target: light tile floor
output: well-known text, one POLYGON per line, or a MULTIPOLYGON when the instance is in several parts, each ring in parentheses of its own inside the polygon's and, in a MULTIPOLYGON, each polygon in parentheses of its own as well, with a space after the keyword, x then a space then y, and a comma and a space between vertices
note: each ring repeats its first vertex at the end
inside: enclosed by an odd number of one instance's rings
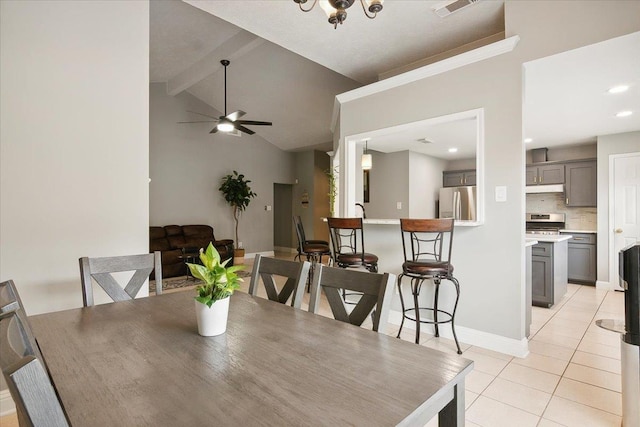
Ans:
MULTIPOLYGON (((462 357, 474 360, 476 368, 467 376, 465 397, 466 403, 466 425, 471 427, 532 426, 544 427, 559 426, 579 427, 594 426, 621 426, 620 365, 619 335, 598 328, 594 321, 601 318, 624 319, 624 293, 599 291, 593 287, 569 284, 567 295, 551 309, 533 307, 529 357, 518 358, 461 343, 462 357)), ((423 333, 420 344, 456 355, 455 344, 450 340, 423 333)), ((0 425, 9 427, 15 420, 15 414, 0 418, 0 425)), ((400 338, 413 342, 415 331, 405 328, 400 338)), ((319 313, 331 316, 329 307, 324 300, 319 313)), ((388 334, 395 336, 399 328, 391 326, 388 334)), ((293 259, 293 254, 276 254, 280 258, 293 259)), ((303 310, 308 308, 308 294, 304 295, 303 310)), ((434 427, 438 425, 436 416, 426 427, 434 427)), ((246 280, 241 290, 246 291, 250 283, 246 280)), ((248 261, 248 271, 252 267, 248 261)))

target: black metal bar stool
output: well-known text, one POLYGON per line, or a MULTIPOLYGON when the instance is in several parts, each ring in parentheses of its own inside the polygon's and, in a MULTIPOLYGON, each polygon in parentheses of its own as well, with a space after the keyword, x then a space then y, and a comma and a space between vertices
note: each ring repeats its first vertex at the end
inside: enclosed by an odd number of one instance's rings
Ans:
MULTIPOLYGON (((332 254, 334 265, 341 268, 363 267, 370 272, 374 273, 378 273, 378 257, 373 254, 365 252, 364 243, 364 235, 362 218, 327 218, 328 223, 332 254)), ((342 293, 343 301, 347 304, 357 304, 354 302, 347 300, 347 296, 356 295, 361 297, 361 293, 348 293, 343 289, 342 293)))
POLYGON ((303 255, 306 256, 307 261, 311 263, 310 269, 307 281, 307 290, 309 290, 317 263, 322 263, 322 257, 325 255, 330 256, 331 253, 328 241, 318 240, 307 240, 305 234, 303 225, 300 216, 293 216, 293 220, 295 225, 298 244, 298 253, 294 259, 298 257, 299 261, 303 255))
POLYGON ((450 322, 458 354, 462 354, 457 338, 454 324, 456 311, 460 295, 460 288, 458 280, 453 276, 453 266, 450 261, 452 251, 454 219, 401 219, 401 231, 405 261, 402 266, 403 271, 398 277, 398 289, 402 306, 403 316, 397 337, 399 339, 405 319, 416 321, 416 337, 415 342, 419 344, 421 323, 434 324, 435 336, 439 336, 438 325, 450 322), (442 280, 449 280, 455 287, 456 297, 452 312, 448 312, 438 308, 439 289, 442 280), (433 307, 419 307, 418 299, 422 285, 425 280, 432 280, 435 286, 433 307), (406 308, 402 292, 402 280, 404 276, 410 277, 414 308, 406 308), (419 310, 426 310, 433 312, 433 320, 421 319, 419 310), (411 317, 409 313, 413 313, 415 317, 411 317))

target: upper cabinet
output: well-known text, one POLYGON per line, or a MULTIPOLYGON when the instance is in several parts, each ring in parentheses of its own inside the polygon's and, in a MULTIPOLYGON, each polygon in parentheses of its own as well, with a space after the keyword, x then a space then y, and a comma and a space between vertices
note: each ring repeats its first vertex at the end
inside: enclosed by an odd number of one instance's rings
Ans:
POLYGON ((565 167, 566 171, 565 202, 568 207, 597 207, 597 168, 595 159, 587 161, 566 163, 565 167))
POLYGON ((537 185, 560 184, 565 184, 565 164, 553 164, 551 165, 528 165, 526 168, 526 185, 537 185))
POLYGON ((476 185, 476 170, 461 170, 457 171, 443 171, 443 187, 472 186, 476 185))

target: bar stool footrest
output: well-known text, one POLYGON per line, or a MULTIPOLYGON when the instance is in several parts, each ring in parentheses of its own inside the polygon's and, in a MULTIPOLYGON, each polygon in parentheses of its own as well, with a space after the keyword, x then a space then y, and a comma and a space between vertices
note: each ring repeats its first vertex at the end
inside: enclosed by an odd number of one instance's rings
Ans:
MULTIPOLYGON (((423 320, 421 317, 420 323, 431 324, 438 324, 451 323, 453 318, 452 314, 446 311, 437 309, 438 316, 443 315, 449 316, 444 320, 440 320, 436 321, 432 320, 423 320)), ((413 312, 415 313, 416 308, 408 308, 410 309, 405 309, 403 314, 404 318, 408 319, 415 322, 416 321, 415 314, 413 318, 406 313, 413 312)), ((420 306, 419 310, 425 310, 433 312, 435 308, 421 307, 420 306)))

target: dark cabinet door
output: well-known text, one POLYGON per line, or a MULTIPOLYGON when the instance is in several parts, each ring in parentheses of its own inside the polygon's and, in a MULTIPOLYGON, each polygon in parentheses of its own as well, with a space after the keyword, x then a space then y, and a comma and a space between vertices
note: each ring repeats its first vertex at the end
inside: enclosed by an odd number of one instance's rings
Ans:
POLYGON ((570 243, 568 246, 568 276, 569 280, 592 283, 596 283, 596 246, 589 244, 574 244, 570 243))
POLYGON ((534 255, 532 257, 532 299, 533 305, 547 307, 551 307, 553 304, 553 282, 552 261, 550 257, 545 257, 534 255))
POLYGON ((455 187, 464 185, 464 172, 443 172, 443 187, 455 187))
POLYGON ((474 171, 472 172, 468 172, 464 174, 464 185, 468 186, 472 186, 476 185, 476 172, 474 171))
POLYGON ((584 162, 568 163, 566 166, 566 186, 565 190, 566 196, 566 205, 573 207, 597 207, 597 166, 596 161, 586 161, 584 162))
POLYGON ((537 185, 537 167, 533 166, 527 166, 526 169, 526 185, 537 185))
POLYGON ((565 164, 556 164, 552 165, 538 166, 538 176, 537 183, 542 185, 553 184, 565 184, 565 164))

